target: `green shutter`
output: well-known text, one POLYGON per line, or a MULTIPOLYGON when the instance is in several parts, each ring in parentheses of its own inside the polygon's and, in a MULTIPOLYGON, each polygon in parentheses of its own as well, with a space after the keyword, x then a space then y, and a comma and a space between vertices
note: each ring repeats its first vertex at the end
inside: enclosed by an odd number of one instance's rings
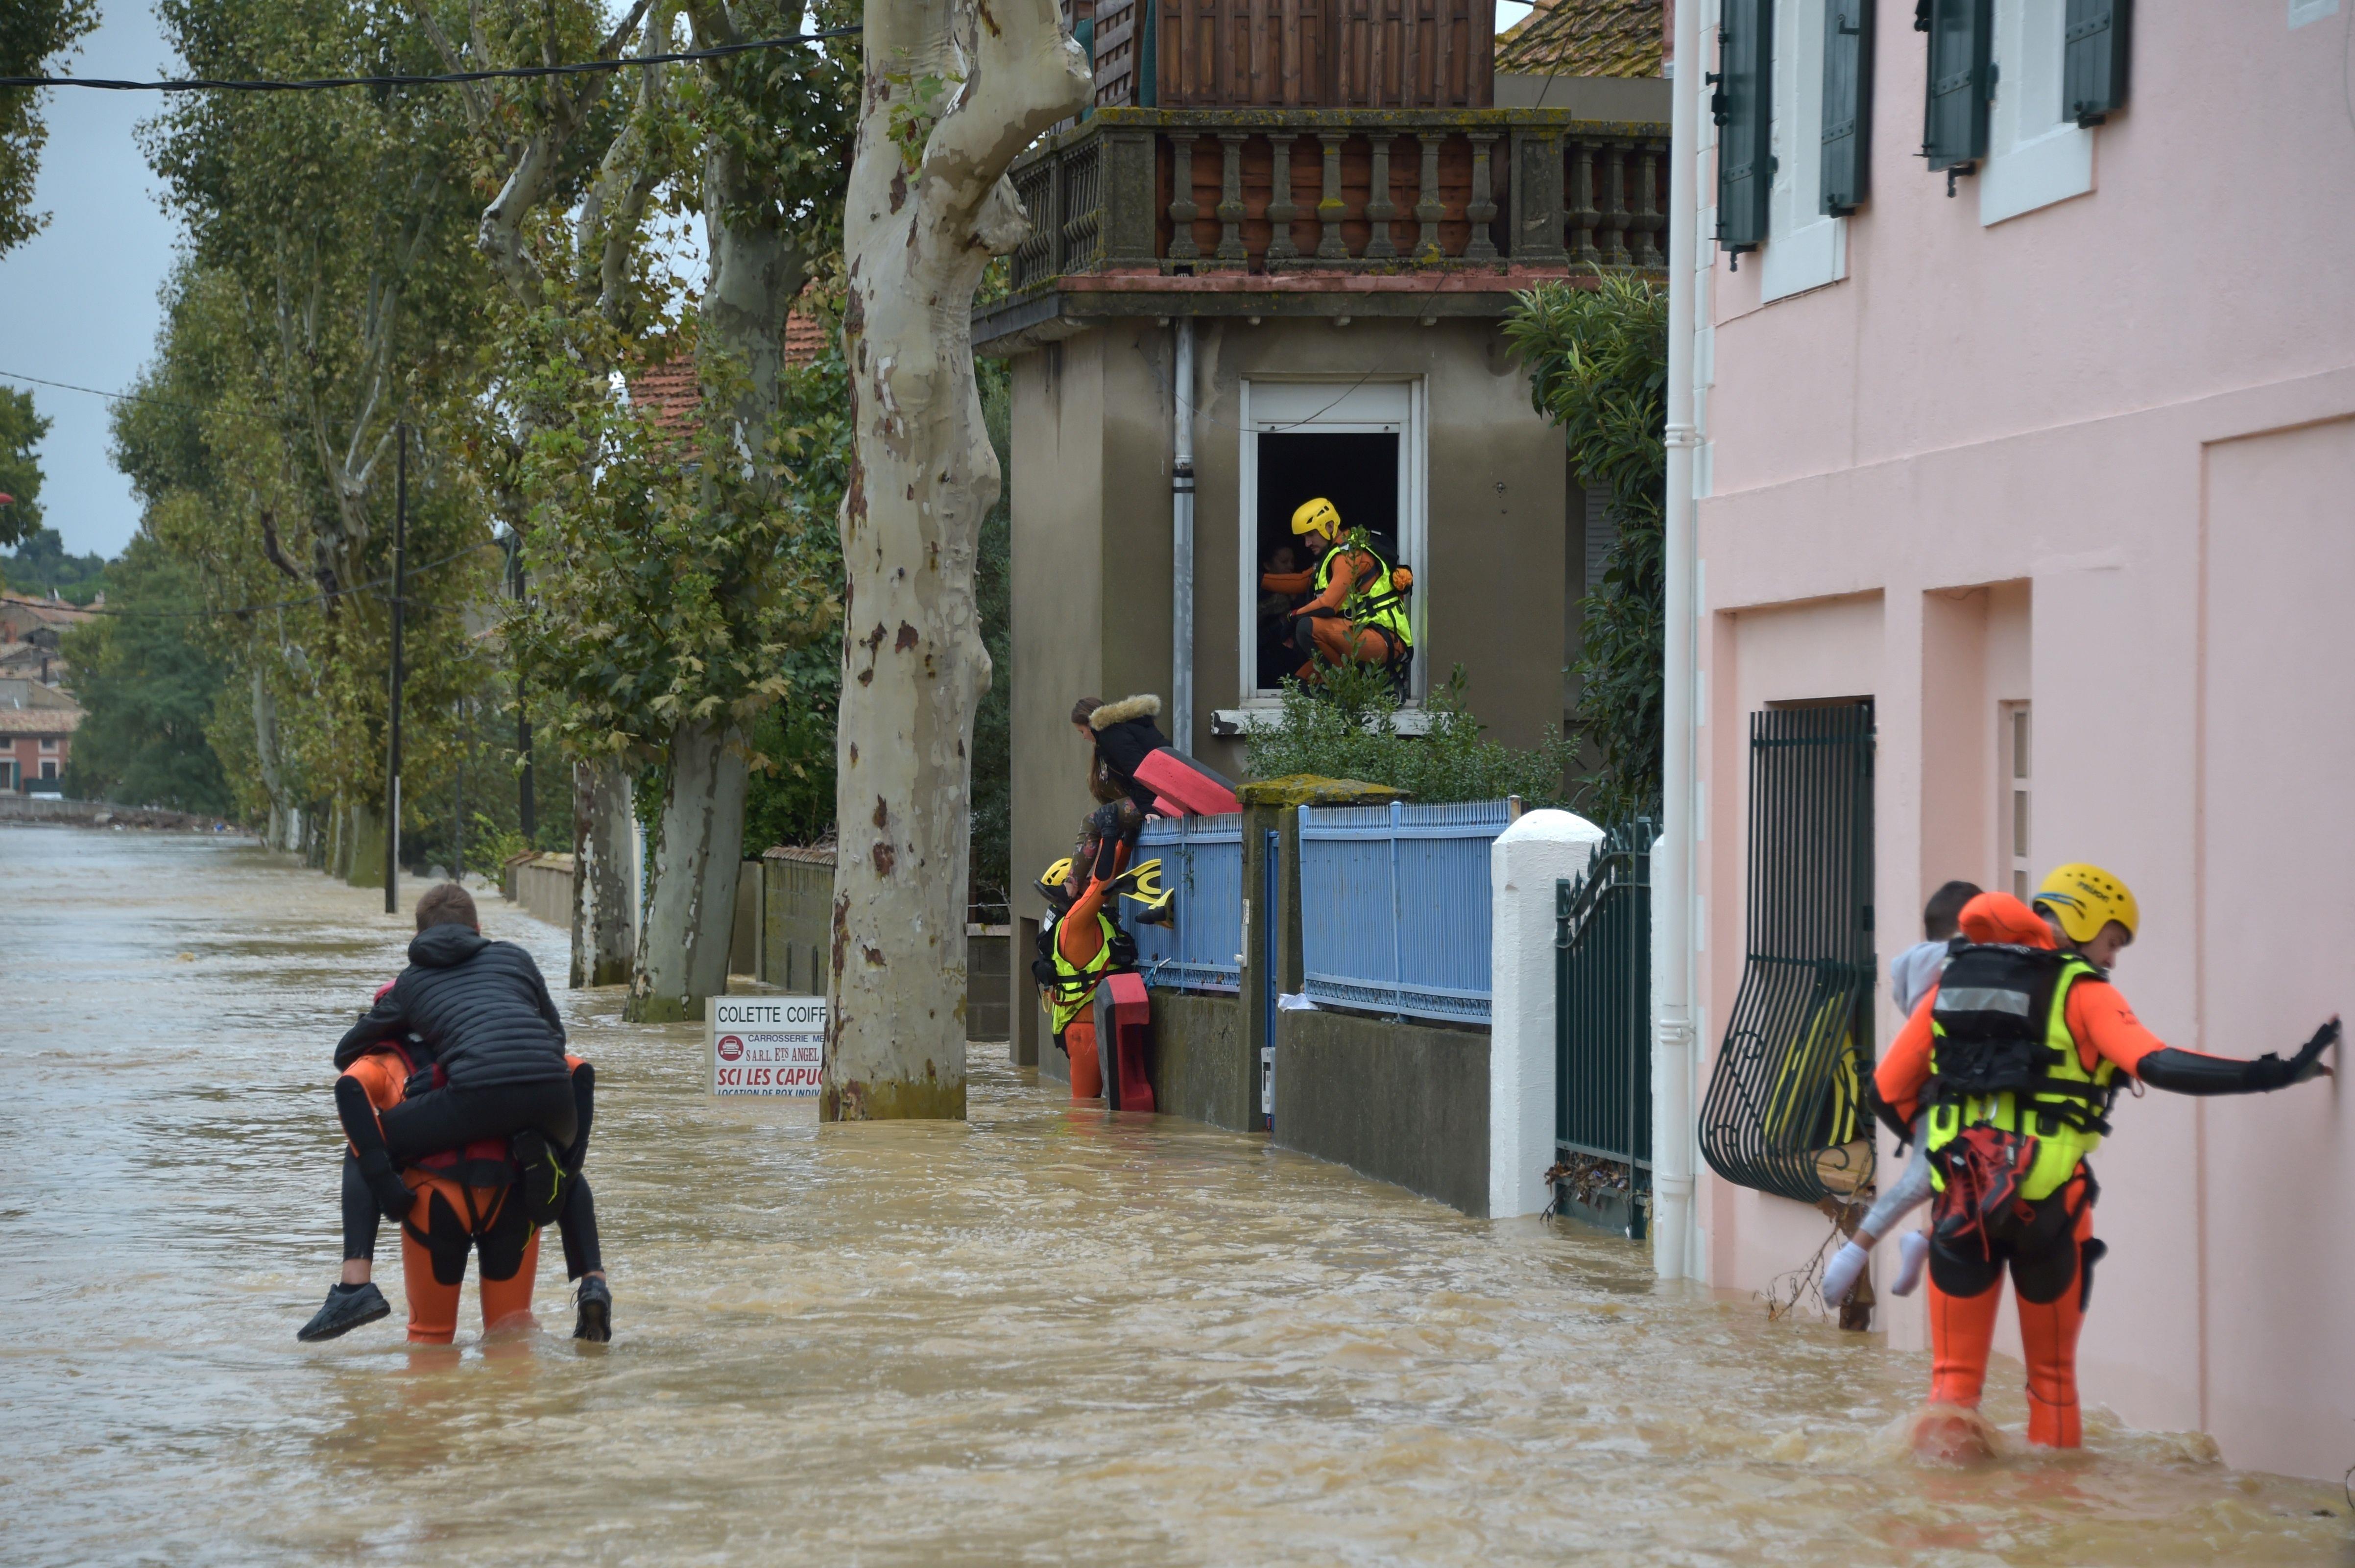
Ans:
POLYGON ((2062 104, 2067 114, 2082 127, 2101 123, 2111 112, 2125 105, 2127 89, 2130 0, 2068 0, 2065 16, 2062 104))
POLYGON ((1774 170, 1771 150, 1771 51, 1773 0, 1723 0, 1720 32, 1720 71, 1709 79, 1717 86, 1710 103, 1718 131, 1718 243, 1734 253, 1753 250, 1767 238, 1770 193, 1774 170))
POLYGON ((1835 215, 1847 214, 1869 196, 1874 0, 1826 0, 1825 63, 1823 99, 1821 211, 1835 215))
POLYGON ((1926 0, 1917 27, 1925 24, 1929 35, 1925 124, 1923 153, 1932 172, 1974 165, 1987 154, 1991 80, 1991 0, 1926 0))

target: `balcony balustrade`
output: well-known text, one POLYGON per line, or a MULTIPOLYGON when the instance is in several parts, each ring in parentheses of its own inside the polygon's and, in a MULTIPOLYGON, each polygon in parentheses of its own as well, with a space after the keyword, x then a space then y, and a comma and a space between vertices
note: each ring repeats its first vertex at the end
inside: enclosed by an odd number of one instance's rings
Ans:
POLYGON ((1517 274, 1585 268, 1660 269, 1665 251, 1668 133, 1666 124, 1580 121, 1550 110, 1169 110, 1103 109, 1024 155, 1010 176, 1034 227, 1011 261, 1010 295, 1017 300, 1044 292, 1067 275, 1100 273, 1411 273, 1436 268, 1517 274))

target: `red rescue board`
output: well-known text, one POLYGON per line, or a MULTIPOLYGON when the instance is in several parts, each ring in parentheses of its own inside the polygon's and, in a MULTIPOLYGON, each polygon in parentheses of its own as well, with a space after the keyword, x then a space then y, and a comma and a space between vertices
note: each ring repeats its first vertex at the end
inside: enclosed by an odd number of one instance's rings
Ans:
POLYGON ((1108 1109, 1152 1113, 1156 1106, 1147 1071, 1151 1025, 1148 993, 1141 976, 1134 973, 1119 973, 1110 976, 1098 988, 1094 1000, 1097 1041, 1103 1062, 1103 1088, 1108 1109))
POLYGON ((1162 747, 1147 754, 1134 772, 1136 780, 1188 814, 1207 816, 1237 813, 1242 808, 1229 780, 1173 748, 1162 747))

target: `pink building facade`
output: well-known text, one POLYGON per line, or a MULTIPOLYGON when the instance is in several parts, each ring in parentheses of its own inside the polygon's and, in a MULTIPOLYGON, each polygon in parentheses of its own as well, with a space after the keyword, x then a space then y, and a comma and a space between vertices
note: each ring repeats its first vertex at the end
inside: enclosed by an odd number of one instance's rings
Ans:
MULTIPOLYGON (((1881 0, 1870 46, 1869 189, 1844 216, 1823 213, 1825 95, 1849 90, 1827 58, 1827 5, 1853 15, 1859 0, 1779 0, 1772 6, 1770 184, 1763 242, 1738 257, 1703 240, 1697 352, 1696 996, 1702 1072, 1718 1067, 1745 968, 1753 886, 1752 716, 1781 707, 1870 699, 1871 1035, 1894 1037, 1886 962, 1914 940, 1925 895, 1950 877, 2008 890, 2068 859, 2100 862, 2131 883, 2145 923, 2115 976, 2146 1023, 2171 1044, 2223 1054, 2288 1053, 2333 1012, 2355 1013, 2355 118, 2343 80, 2355 0, 2135 6, 2123 104, 2090 126, 2064 112, 2065 0, 1991 0, 1992 96, 1981 155, 1950 184, 1921 157, 1929 41, 1897 0, 1881 0)), ((2101 1156, 2098 1230, 2108 1241, 2082 1357, 2083 1396, 2138 1427, 2208 1431, 2232 1464, 2335 1478, 2355 1459, 2355 1087, 2342 1080, 2248 1099, 2126 1098, 2101 1156)), ((1813 1254, 1828 1226, 1816 1209, 1705 1173, 1696 1198, 1696 1251, 1712 1285, 1756 1290, 1813 1254)), ((1923 1300, 1882 1298, 1874 1321, 1895 1347, 1927 1345, 1923 1300)))

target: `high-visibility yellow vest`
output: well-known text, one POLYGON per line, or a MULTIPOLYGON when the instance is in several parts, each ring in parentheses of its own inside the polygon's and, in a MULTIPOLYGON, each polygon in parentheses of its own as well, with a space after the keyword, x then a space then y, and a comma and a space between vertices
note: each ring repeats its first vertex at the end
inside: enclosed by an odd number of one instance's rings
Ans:
MULTIPOLYGON (((2105 1059, 2088 1071, 2066 1021, 2066 1002, 2073 985, 2103 973, 2076 954, 2004 944, 1973 944, 1958 948, 1944 967, 1933 1009, 1932 1079, 1925 1093, 1930 1107, 1924 1147, 1934 1156, 1972 1126, 1989 1126, 2036 1139, 2036 1151, 2019 1195, 2033 1203, 2067 1185, 2109 1128, 2106 1114, 2116 1094, 2116 1068, 2105 1059)), ((1944 1172, 1934 1157, 1930 1164, 1934 1184, 1944 1190, 1944 1172)))
POLYGON ((1412 648, 1412 639, 1404 592, 1394 585, 1391 566, 1371 549, 1340 544, 1327 550, 1317 561, 1314 578, 1315 591, 1321 595, 1328 586, 1334 563, 1345 553, 1361 553, 1375 562, 1377 573, 1372 582, 1352 581, 1352 599, 1357 614, 1354 625, 1380 627, 1393 637, 1401 648, 1412 648))
POLYGON ((1062 953, 1051 929, 1049 946, 1056 981, 1050 989, 1051 1033, 1060 1039, 1070 1024, 1091 1002, 1103 974, 1112 967, 1117 929, 1109 916, 1100 912, 1096 916, 1103 939, 1095 954, 1083 965, 1073 965, 1062 953))

